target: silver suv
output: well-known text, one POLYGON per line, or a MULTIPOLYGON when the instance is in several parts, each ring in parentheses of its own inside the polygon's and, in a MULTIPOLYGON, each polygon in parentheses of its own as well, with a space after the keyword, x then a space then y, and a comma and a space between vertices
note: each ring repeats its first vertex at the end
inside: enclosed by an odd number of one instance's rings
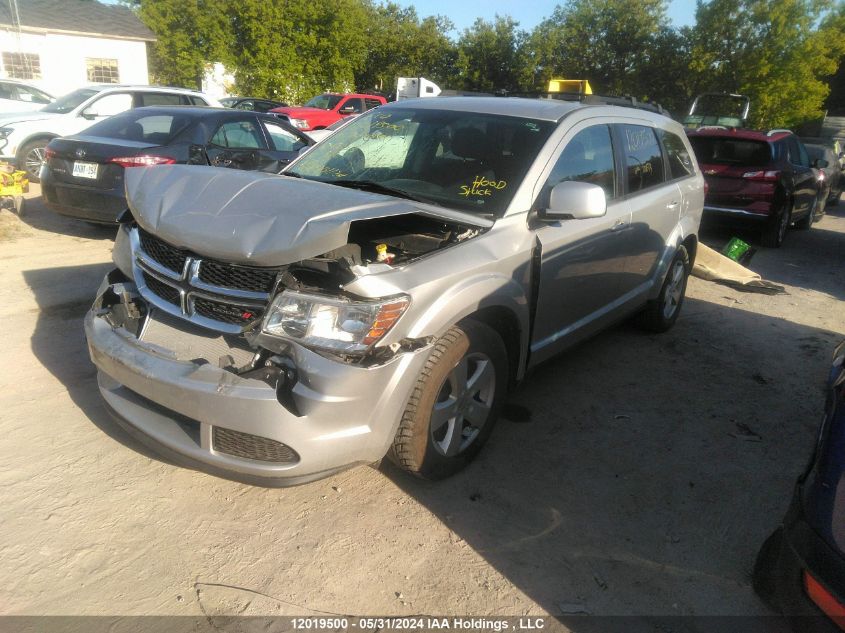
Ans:
POLYGON ((508 390, 534 366, 618 320, 635 314, 652 331, 668 330, 679 315, 696 246, 703 201, 703 180, 681 126, 667 117, 638 109, 537 99, 455 97, 396 102, 364 114, 297 159, 281 176, 192 166, 166 166, 126 171, 127 196, 131 211, 123 219, 113 253, 117 268, 106 276, 85 324, 91 357, 99 370, 99 388, 108 408, 126 429, 178 462, 222 476, 259 485, 280 486, 305 482, 388 455, 407 472, 438 479, 461 469, 488 439, 508 390))

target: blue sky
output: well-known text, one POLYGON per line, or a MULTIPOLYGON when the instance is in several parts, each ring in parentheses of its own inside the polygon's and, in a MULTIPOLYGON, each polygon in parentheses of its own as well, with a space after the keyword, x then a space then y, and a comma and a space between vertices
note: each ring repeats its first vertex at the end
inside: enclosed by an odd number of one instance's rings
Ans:
MULTIPOLYGON (((423 17, 435 14, 446 15, 454 22, 458 31, 470 26, 478 16, 491 20, 495 14, 508 15, 519 21, 522 28, 529 30, 552 13, 556 5, 561 4, 563 0, 487 0, 483 4, 483 12, 479 12, 479 6, 472 2, 464 2, 452 0, 393 0, 404 6, 415 6, 419 15, 423 17)), ((694 22, 695 0, 670 0, 668 14, 675 26, 689 25, 694 22)))

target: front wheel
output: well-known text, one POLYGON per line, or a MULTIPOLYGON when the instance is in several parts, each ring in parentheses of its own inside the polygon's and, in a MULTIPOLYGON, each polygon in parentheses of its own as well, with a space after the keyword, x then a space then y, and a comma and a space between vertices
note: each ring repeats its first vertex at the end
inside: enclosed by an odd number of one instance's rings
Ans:
POLYGON ((466 320, 453 327, 437 341, 418 379, 400 423, 389 456, 399 467, 419 477, 433 480, 445 478, 462 469, 472 460, 489 437, 504 399, 507 386, 507 352, 499 335, 490 327, 480 322, 466 320))
POLYGON ((648 303, 640 317, 640 324, 644 329, 658 333, 665 332, 673 326, 679 315, 684 299, 690 268, 689 254, 684 246, 680 245, 673 259, 658 297, 648 303))
POLYGON ((36 183, 40 182, 39 174, 41 166, 46 156, 46 147, 49 142, 49 139, 37 139, 27 143, 21 147, 18 156, 18 168, 26 172, 30 182, 36 183))

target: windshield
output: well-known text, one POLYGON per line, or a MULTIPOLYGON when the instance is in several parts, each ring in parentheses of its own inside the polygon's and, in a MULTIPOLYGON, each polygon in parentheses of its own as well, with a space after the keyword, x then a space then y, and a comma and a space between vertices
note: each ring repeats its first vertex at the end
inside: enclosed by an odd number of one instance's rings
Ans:
POLYGON ((63 114, 73 110, 91 97, 99 92, 93 89, 80 89, 61 97, 52 103, 47 105, 40 110, 43 112, 50 112, 63 114))
POLYGON ((773 159, 770 144, 763 142, 750 140, 714 137, 690 136, 689 140, 700 164, 718 164, 756 166, 766 165, 773 159))
POLYGON ((399 195, 490 216, 502 216, 519 184, 555 126, 553 122, 478 113, 396 107, 373 110, 357 118, 311 149, 285 173, 318 181, 364 187, 366 183, 395 191, 399 195))
POLYGON ((336 95, 323 94, 314 97, 305 104, 305 107, 310 107, 327 110, 331 110, 338 104, 341 99, 341 95, 336 95))

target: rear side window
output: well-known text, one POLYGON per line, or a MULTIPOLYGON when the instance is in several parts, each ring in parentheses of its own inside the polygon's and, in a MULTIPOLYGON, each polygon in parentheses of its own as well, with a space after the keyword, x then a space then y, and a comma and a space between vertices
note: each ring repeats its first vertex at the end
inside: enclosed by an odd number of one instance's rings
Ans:
POLYGON ((693 163, 685 144, 681 138, 675 134, 665 130, 660 130, 659 132, 670 168, 671 179, 687 177, 694 174, 694 170, 693 163))
POLYGON ((609 127, 605 125, 597 125, 578 132, 567 144, 554 167, 544 189, 544 196, 547 196, 552 187, 563 181, 578 181, 602 186, 608 199, 615 198, 615 176, 613 150, 609 127))
POLYGON ((208 104, 206 101, 199 97, 193 96, 188 96, 188 99, 191 104, 191 105, 198 106, 207 106, 208 104))
POLYGON ((765 142, 741 139, 695 136, 691 136, 690 141, 699 163, 710 164, 720 164, 754 166, 764 166, 771 162, 772 154, 769 144, 765 142))
POLYGON ((376 99, 365 98, 365 105, 367 110, 372 109, 381 105, 382 105, 381 101, 380 101, 376 99))
POLYGON ((803 144, 798 141, 796 137, 791 136, 787 138, 787 144, 789 155, 789 162, 793 164, 806 167, 810 167, 809 157, 803 144))
POLYGON ((186 105, 186 101, 183 101, 182 95, 161 93, 141 93, 138 95, 140 98, 140 106, 165 106, 186 105))
POLYGON ((622 141, 622 148, 626 163, 625 174, 628 193, 634 193, 662 184, 665 179, 662 153, 653 129, 647 126, 631 125, 619 125, 622 141))
POLYGON ((255 122, 250 120, 232 121, 222 124, 211 138, 211 143, 220 147, 235 149, 263 149, 262 135, 255 122))
POLYGON ((137 110, 133 112, 109 118, 92 126, 85 131, 85 135, 150 143, 160 145, 165 145, 191 121, 188 117, 177 115, 139 115, 137 110))
POLYGON ((306 145, 301 139, 278 124, 270 121, 263 121, 263 122, 274 147, 275 151, 297 151, 306 145))

